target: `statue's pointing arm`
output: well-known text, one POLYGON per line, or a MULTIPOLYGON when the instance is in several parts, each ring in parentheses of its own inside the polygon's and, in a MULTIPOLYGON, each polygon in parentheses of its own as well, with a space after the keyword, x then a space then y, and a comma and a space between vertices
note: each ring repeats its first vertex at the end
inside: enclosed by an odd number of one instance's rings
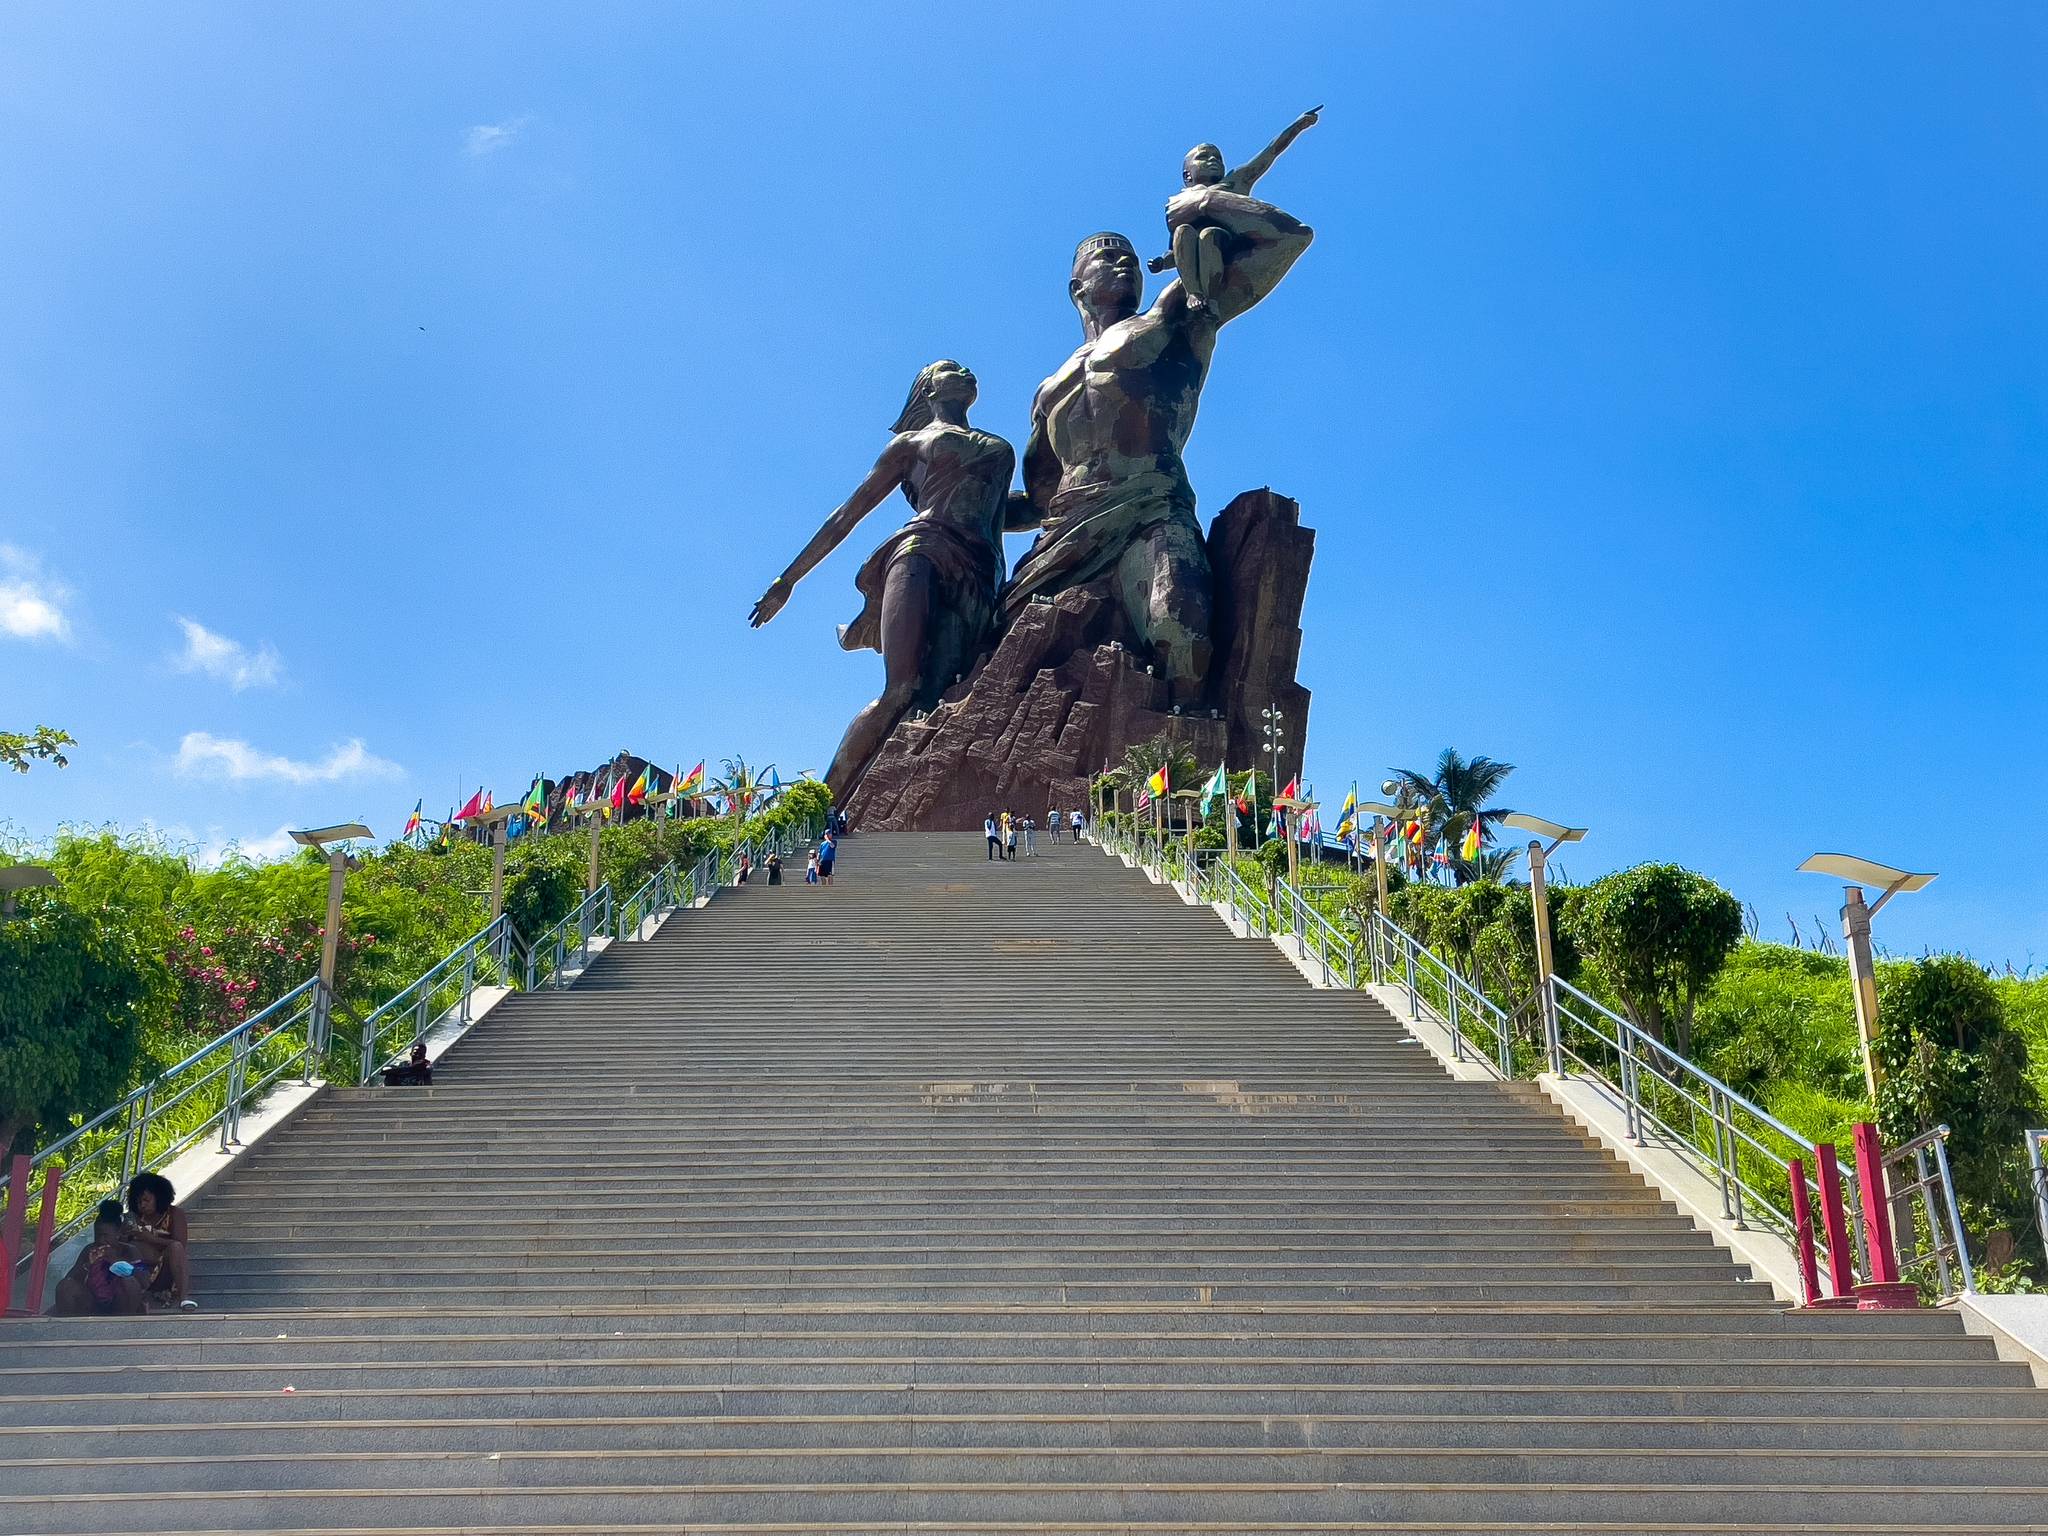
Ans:
POLYGON ((748 623, 758 628, 776 615, 789 599, 795 584, 826 558, 852 532, 859 522, 901 484, 912 466, 913 448, 909 434, 899 434, 891 440, 867 476, 847 500, 834 510, 798 556, 753 607, 748 623))
POLYGON ((1276 137, 1270 144, 1242 166, 1232 171, 1227 180, 1233 190, 1248 192, 1302 132, 1317 122, 1322 108, 1319 106, 1302 114, 1276 137))

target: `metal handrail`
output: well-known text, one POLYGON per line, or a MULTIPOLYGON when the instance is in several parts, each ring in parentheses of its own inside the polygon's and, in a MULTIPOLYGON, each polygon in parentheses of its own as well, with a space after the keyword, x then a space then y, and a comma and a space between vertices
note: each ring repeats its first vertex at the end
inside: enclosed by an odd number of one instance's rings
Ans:
POLYGON ((578 954, 578 968, 588 966, 590 939, 610 927, 613 907, 611 889, 608 882, 586 896, 580 904, 527 947, 522 990, 533 993, 542 980, 552 978, 557 986, 565 985, 568 954, 573 947, 578 954))
POLYGON ((1371 972, 1377 981, 1397 973, 1404 984, 1411 1013, 1428 1014, 1448 1031, 1454 1060, 1463 1062, 1467 1032, 1475 1027, 1491 1037, 1489 1055, 1504 1079, 1514 1076, 1511 1017, 1450 963, 1381 913, 1372 913, 1367 928, 1371 972))
POLYGON ((497 975, 507 987, 514 981, 511 954, 524 948, 510 915, 501 915, 453 949, 425 973, 365 1017, 361 1025, 359 1081, 367 1085, 384 1066, 404 1058, 445 1010, 453 1008, 464 1026, 471 1021, 470 1006, 473 993, 485 975, 497 975), (399 1020, 403 1043, 394 1050, 380 1050, 388 1021, 399 1020), (455 995, 442 1005, 436 1002, 451 985, 456 986, 455 995), (402 1026, 410 1019, 410 1031, 402 1026))
POLYGON ((1316 959, 1320 965, 1324 986, 1332 984, 1334 955, 1337 974, 1341 974, 1344 986, 1356 988, 1358 975, 1356 937, 1341 931, 1318 909, 1308 902, 1288 881, 1276 882, 1275 898, 1302 960, 1316 959))
POLYGON ((2026 1130, 2024 1138, 2029 1162, 2031 1185, 2035 1203, 2039 1235, 2045 1248, 2048 1248, 2048 1157, 2044 1157, 2044 1149, 2048 1149, 2048 1128, 2026 1130))
POLYGON ((1554 1051, 1620 1096, 1630 1139, 1646 1147, 1653 1136, 1697 1165, 1718 1184, 1725 1217, 1741 1230, 1753 1216, 1797 1245, 1801 1240, 1797 1223, 1778 1197, 1789 1161, 1798 1157, 1809 1171, 1819 1166, 1815 1143, 1675 1051, 1569 983, 1552 976, 1549 1013, 1555 1021, 1554 1051))
POLYGON ((680 903, 677 898, 683 882, 674 862, 670 861, 657 870, 625 901, 617 905, 611 929, 613 939, 624 940, 629 934, 637 937, 649 917, 674 909, 680 903))
POLYGON ((1976 1286, 1946 1151, 1951 1128, 1944 1123, 1884 1154, 1885 1185, 1893 1208, 1893 1226, 1898 1259, 1902 1266, 1932 1261, 1942 1296, 1954 1295, 1951 1264, 1961 1277, 1961 1293, 1974 1295, 1976 1286), (1905 1179, 1897 1173, 1910 1165, 1914 1177, 1905 1179), (1924 1224, 1927 1236, 1923 1245, 1920 1235, 1924 1224), (1921 1205, 1917 1215, 1912 1206, 1916 1199, 1921 1205))
POLYGON ((118 1195, 134 1174, 169 1162, 217 1127, 223 1152, 238 1140, 243 1114, 269 1086, 296 1068, 305 1082, 311 1083, 318 1056, 315 1039, 319 985, 317 977, 302 982, 257 1013, 218 1036, 98 1114, 34 1153, 30 1162, 31 1179, 53 1160, 65 1162, 56 1243, 88 1223, 100 1199, 118 1195), (204 1111, 196 1122, 186 1123, 191 1114, 204 1111))

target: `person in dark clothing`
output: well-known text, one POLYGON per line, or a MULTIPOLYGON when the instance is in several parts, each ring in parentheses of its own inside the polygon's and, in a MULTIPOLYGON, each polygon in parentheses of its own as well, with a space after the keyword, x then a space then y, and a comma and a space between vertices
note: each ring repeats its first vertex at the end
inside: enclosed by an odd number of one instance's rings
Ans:
POLYGON ((411 1051, 407 1062, 393 1065, 385 1069, 383 1080, 386 1086, 432 1085, 432 1065, 427 1056, 427 1049, 423 1041, 416 1041, 411 1051))

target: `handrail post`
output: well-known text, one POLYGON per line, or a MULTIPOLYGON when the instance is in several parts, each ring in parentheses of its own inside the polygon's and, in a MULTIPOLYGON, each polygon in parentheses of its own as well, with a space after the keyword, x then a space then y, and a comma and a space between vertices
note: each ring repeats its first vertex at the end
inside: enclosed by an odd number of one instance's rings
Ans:
POLYGON ((1838 1298, 1852 1298, 1855 1290, 1854 1258, 1835 1145, 1821 1142, 1815 1146, 1816 1173, 1821 1195, 1823 1235, 1828 1254, 1830 1284, 1833 1295, 1838 1298))
POLYGON ((1532 839, 1527 850, 1534 930, 1537 992, 1552 1075, 1564 1075, 1558 1008, 1554 985, 1554 967, 1550 916, 1546 882, 1547 851, 1541 841, 1532 839))
POLYGON ((1818 1267, 1814 1249, 1813 1216, 1806 1183, 1804 1161, 1794 1157, 1787 1164, 1793 1217, 1795 1254, 1800 1272, 1802 1306, 1813 1306, 1821 1295, 1818 1267))
MULTIPOLYGON (((1968 1252, 1967 1239, 1957 1204, 1946 1151, 1947 1127, 1942 1127, 1942 1133, 1933 1144, 1940 1173, 1942 1193, 1957 1249, 1958 1264, 1963 1280, 1964 1294, 1974 1294, 1976 1290, 1974 1272, 1968 1252)), ((1934 1215, 1930 1209, 1930 1226, 1934 1215)))
POLYGON ((28 1189, 31 1170, 31 1158, 25 1154, 16 1154, 11 1158, 4 1202, 0 1202, 0 1316, 11 1311, 15 1271, 20 1255, 29 1195, 28 1189))
POLYGON ((1853 1129, 1859 1192, 1863 1209, 1865 1246, 1869 1259, 1870 1277, 1857 1289, 1859 1310, 1911 1309, 1918 1306, 1917 1287, 1901 1281, 1890 1219, 1882 1146, 1875 1125, 1861 1121, 1853 1129))
MULTIPOLYGON (((54 1161, 44 1165, 41 1200, 33 1245, 24 1309, 30 1317, 40 1313, 58 1212, 58 1197, 65 1165, 54 1161)), ((7 1282, 11 1288, 13 1273, 11 1265, 5 1272, 7 1282)), ((21 1196, 25 1203, 25 1189, 21 1196)))

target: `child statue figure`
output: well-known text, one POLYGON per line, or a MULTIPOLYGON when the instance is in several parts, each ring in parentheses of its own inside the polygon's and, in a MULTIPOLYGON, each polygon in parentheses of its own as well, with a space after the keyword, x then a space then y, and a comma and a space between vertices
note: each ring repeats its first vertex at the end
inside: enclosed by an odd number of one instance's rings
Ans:
POLYGON ((1200 144, 1188 152, 1183 161, 1183 190, 1167 202, 1166 214, 1171 243, 1170 253, 1152 259, 1147 270, 1156 273, 1176 269, 1191 311, 1202 311, 1213 297, 1224 267, 1227 232, 1215 225, 1197 222, 1195 191, 1213 186, 1245 196, 1300 134, 1319 120, 1320 106, 1303 113, 1248 163, 1226 172, 1221 152, 1215 144, 1200 144))

